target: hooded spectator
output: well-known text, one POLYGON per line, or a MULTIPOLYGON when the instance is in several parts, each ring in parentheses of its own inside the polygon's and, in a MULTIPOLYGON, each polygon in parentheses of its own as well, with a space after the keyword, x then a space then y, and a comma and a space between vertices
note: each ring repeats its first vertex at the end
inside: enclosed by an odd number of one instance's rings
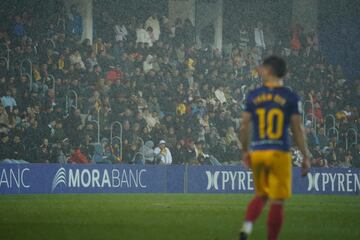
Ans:
POLYGON ((154 145, 153 141, 146 141, 144 145, 140 147, 139 152, 142 155, 143 159, 143 163, 145 164, 147 163, 154 164, 155 153, 154 152, 154 145))
POLYGON ((145 29, 148 29, 150 27, 152 30, 153 38, 154 42, 159 40, 160 34, 160 24, 156 14, 153 14, 146 20, 145 25, 145 29))
POLYGON ((169 148, 166 147, 166 142, 163 140, 162 139, 159 143, 158 148, 157 146, 154 150, 155 157, 159 164, 167 165, 171 165, 172 163, 172 156, 169 148))

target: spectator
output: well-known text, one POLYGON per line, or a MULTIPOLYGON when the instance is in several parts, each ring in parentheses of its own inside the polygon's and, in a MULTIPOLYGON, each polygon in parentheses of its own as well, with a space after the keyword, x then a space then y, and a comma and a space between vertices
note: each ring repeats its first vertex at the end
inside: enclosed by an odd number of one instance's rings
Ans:
POLYGON ((5 95, 1 97, 1 102, 3 106, 4 106, 8 113, 9 113, 13 112, 13 108, 17 106, 16 101, 13 97, 12 95, 12 91, 9 89, 7 90, 5 95))
POLYGON ((232 164, 237 162, 242 159, 242 154, 241 149, 237 141, 233 141, 227 149, 226 155, 226 159, 225 160, 228 164, 232 164))
POLYGON ((79 146, 75 146, 74 151, 70 157, 69 159, 69 163, 74 164, 86 164, 90 163, 90 161, 81 151, 79 146))
POLYGON ((11 151, 11 159, 20 160, 26 159, 25 158, 25 150, 24 146, 21 142, 21 139, 19 135, 15 135, 13 138, 11 145, 12 146, 11 151))
POLYGON ((83 29, 83 22, 82 17, 79 13, 77 7, 74 5, 72 5, 71 8, 70 13, 68 17, 68 23, 69 27, 68 27, 70 35, 71 36, 76 40, 80 40, 82 35, 83 29))
POLYGON ((319 145, 319 141, 317 136, 314 130, 315 129, 311 127, 307 127, 306 130, 307 137, 308 143, 311 146, 317 146, 319 145))
POLYGON ((81 69, 85 69, 85 65, 82 59, 82 57, 79 51, 77 50, 76 50, 70 55, 69 59, 71 64, 76 65, 74 64, 78 64, 78 65, 81 69))
POLYGON ((0 147, 0 160, 10 159, 12 155, 11 149, 11 145, 10 140, 8 135, 4 133, 1 133, 0 136, 0 144, 1 142, 0 147))
POLYGON ((2 104, 0 104, 0 133, 5 133, 7 132, 10 125, 9 122, 9 118, 7 113, 4 108, 2 104))
POLYGON ((234 127, 230 127, 227 129, 226 138, 225 136, 226 140, 226 144, 229 145, 234 142, 238 144, 239 146, 240 144, 240 142, 235 131, 234 127))
POLYGON ((188 164, 193 164, 195 163, 197 159, 196 158, 196 152, 194 143, 192 139, 188 138, 184 141, 183 147, 182 145, 181 152, 183 157, 182 158, 181 163, 188 164))
POLYGON ((183 28, 184 42, 185 46, 189 47, 192 46, 195 41, 195 26, 194 28, 193 24, 189 18, 188 18, 184 20, 183 28))
POLYGON ((153 63, 154 57, 152 55, 148 55, 146 58, 146 59, 143 64, 143 69, 144 73, 147 73, 151 71, 152 69, 153 71, 153 63))
POLYGON ((93 50, 91 53, 90 51, 88 58, 86 60, 86 68, 89 69, 93 70, 95 66, 99 65, 98 64, 96 56, 96 54, 93 50))
POLYGON ((150 37, 148 32, 144 29, 143 24, 140 23, 138 26, 138 28, 136 30, 136 42, 138 45, 147 43, 150 47, 153 45, 153 44, 150 37))
POLYGON ((196 161, 192 164, 201 165, 221 165, 217 159, 213 156, 205 153, 205 141, 201 140, 198 140, 195 145, 196 161))
POLYGON ((143 157, 143 162, 141 163, 145 164, 147 163, 154 164, 154 159, 155 155, 154 150, 154 143, 152 141, 148 141, 140 148, 139 152, 143 157))
POLYGON ((317 147, 313 148, 312 154, 313 156, 313 160, 311 161, 313 161, 312 165, 316 167, 327 167, 328 165, 327 161, 325 160, 323 155, 319 146, 315 146, 317 147))
POLYGON ((169 148, 166 147, 166 142, 163 140, 162 139, 159 143, 158 148, 157 146, 154 150, 156 160, 160 162, 159 163, 164 165, 168 165, 172 164, 172 156, 169 148))
POLYGON ((48 139, 44 138, 42 144, 39 146, 38 151, 38 161, 41 163, 50 163, 51 150, 49 144, 48 139))
POLYGON ((328 146, 329 142, 328 137, 326 136, 324 128, 320 128, 319 130, 318 139, 320 148, 323 149, 327 146, 328 146))
POLYGON ((82 128, 83 130, 83 125, 82 120, 80 114, 81 114, 79 109, 76 109, 70 116, 68 119, 67 125, 66 130, 67 128, 67 133, 66 133, 69 137, 71 142, 74 143, 79 143, 80 141, 81 133, 80 135, 82 128))
POLYGON ((26 34, 24 25, 20 16, 16 16, 15 19, 15 23, 13 27, 13 32, 14 36, 20 38, 24 36, 26 34))
POLYGON ((160 34, 161 34, 160 29, 160 24, 156 14, 154 13, 146 20, 145 25, 145 29, 151 28, 152 30, 153 38, 154 42, 159 40, 160 34))
POLYGON ((352 166, 356 168, 360 168, 360 144, 359 142, 353 150, 351 156, 352 154, 352 166))

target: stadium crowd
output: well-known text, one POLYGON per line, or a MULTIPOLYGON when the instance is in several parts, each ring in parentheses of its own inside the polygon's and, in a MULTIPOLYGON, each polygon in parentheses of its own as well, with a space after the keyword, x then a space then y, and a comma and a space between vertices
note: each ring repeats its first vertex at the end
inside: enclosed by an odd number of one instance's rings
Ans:
MULTIPOLYGON (((72 163, 89 163, 186 164, 239 164, 241 159, 241 145, 238 138, 240 118, 247 92, 261 84, 255 69, 265 55, 276 54, 284 56, 288 60, 289 70, 285 82, 300 94, 304 102, 306 131, 313 158, 313 165, 319 167, 360 167, 360 144, 355 144, 360 127, 360 80, 348 81, 344 76, 340 66, 332 66, 322 57, 316 31, 305 33, 300 26, 294 26, 290 39, 278 39, 272 27, 258 23, 239 26, 238 38, 229 51, 220 51, 209 46, 197 47, 194 27, 190 20, 177 19, 173 26, 167 17, 153 14, 144 22, 132 18, 126 21, 108 16, 96 21, 97 28, 93 44, 87 39, 80 41, 82 33, 82 18, 74 5, 66 17, 50 17, 46 22, 25 10, 14 9, 3 16, 0 28, 1 59, 0 64, 0 161, 9 162, 72 163), (5 61, 8 53, 10 62, 5 61)), ((294 150, 294 164, 298 164, 297 150, 294 150)))

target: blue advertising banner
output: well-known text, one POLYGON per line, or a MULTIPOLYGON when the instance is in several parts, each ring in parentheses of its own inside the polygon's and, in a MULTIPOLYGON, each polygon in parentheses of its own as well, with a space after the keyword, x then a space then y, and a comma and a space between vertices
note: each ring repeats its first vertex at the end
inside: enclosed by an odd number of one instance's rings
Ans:
MULTIPOLYGON (((31 194, 82 193, 253 193, 254 187, 252 173, 239 166, 156 166, 148 165, 144 166, 136 165, 74 165, 44 164, 1 164, 0 169, 0 194, 31 194)), ((360 191, 360 169, 312 169, 306 178, 300 177, 300 168, 293 168, 293 194, 319 194, 358 195, 360 191)))
POLYGON ((312 169, 306 178, 301 179, 300 175, 300 171, 293 171, 293 194, 302 194, 306 193, 311 194, 326 194, 349 195, 360 195, 360 169, 352 169, 338 168, 334 169, 330 168, 318 168, 316 169, 312 169))
MULTIPOLYGON (((167 192, 167 168, 160 166, 148 166, 144 167, 140 166, 116 165, 65 165, 51 164, 47 165, 41 164, 4 164, 0 166, 0 194, 13 194, 17 193, 26 194, 49 193, 136 193, 158 193, 167 192)), ((171 182, 176 190, 177 185, 171 182)), ((175 178, 176 183, 181 181, 175 178)), ((173 190, 169 185, 169 191, 173 190)), ((180 168, 179 172, 183 172, 180 168)))
POLYGON ((244 170, 244 168, 239 166, 214 167, 210 166, 192 166, 188 168, 188 192, 191 193, 252 193, 254 190, 254 188, 252 176, 252 172, 244 170))
MULTIPOLYGON (((292 177, 292 190, 294 194, 326 194, 349 195, 360 195, 360 169, 323 168, 313 168, 307 177, 301 177, 300 168, 293 168, 292 177)), ((252 176, 252 172, 246 170, 240 166, 222 167, 203 166, 199 167, 188 167, 188 193, 252 193, 254 190, 254 186, 252 176)))

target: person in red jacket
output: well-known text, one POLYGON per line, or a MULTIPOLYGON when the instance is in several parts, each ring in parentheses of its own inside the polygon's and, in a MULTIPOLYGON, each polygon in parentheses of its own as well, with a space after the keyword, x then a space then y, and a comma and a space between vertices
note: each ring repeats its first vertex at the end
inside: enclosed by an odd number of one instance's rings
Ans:
POLYGON ((70 157, 68 161, 69 163, 78 164, 86 164, 90 163, 90 160, 81 152, 80 147, 76 147, 74 150, 74 152, 70 157))

